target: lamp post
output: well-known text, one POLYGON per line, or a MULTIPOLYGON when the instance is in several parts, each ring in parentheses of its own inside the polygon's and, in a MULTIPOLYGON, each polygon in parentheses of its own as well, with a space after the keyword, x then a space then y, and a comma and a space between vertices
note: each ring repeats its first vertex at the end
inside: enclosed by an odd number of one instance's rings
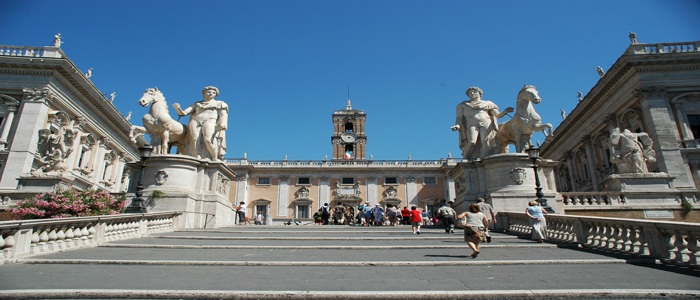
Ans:
POLYGON ((142 179, 145 167, 145 162, 151 155, 153 148, 152 146, 148 144, 138 148, 141 157, 140 164, 140 169, 137 188, 136 189, 135 196, 130 204, 126 209, 125 213, 146 213, 147 211, 145 204, 144 206, 143 192, 143 188, 144 190, 142 179))
POLYGON ((526 149, 528 156, 532 160, 533 164, 535 182, 536 188, 535 187, 536 193, 537 201, 546 211, 550 213, 554 213, 554 210, 548 206, 547 201, 543 196, 541 185, 539 179, 538 173, 537 160, 540 158, 539 153, 539 149, 531 145, 528 149, 526 149))

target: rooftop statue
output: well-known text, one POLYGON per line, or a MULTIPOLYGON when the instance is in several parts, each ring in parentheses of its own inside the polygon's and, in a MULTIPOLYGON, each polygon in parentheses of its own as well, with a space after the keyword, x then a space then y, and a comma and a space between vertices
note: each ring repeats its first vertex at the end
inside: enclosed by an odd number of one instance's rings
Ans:
POLYGON ((59 47, 60 49, 62 42, 62 38, 60 33, 57 33, 54 37, 53 43, 53 47, 59 47))
POLYGON ((516 152, 521 153, 530 145, 530 141, 533 132, 543 132, 547 137, 552 135, 553 126, 549 123, 542 123, 541 117, 535 110, 533 104, 538 104, 542 101, 535 86, 529 85, 525 85, 519 92, 517 97, 516 104, 515 114, 512 119, 503 123, 497 137, 499 145, 498 146, 499 153, 508 153, 507 148, 510 143, 515 144, 516 152))
POLYGON ((604 69, 603 71, 602 67, 598 66, 597 67, 593 69, 598 73, 598 75, 602 78, 605 74, 604 69))
POLYGON ((170 116, 166 100, 161 91, 156 88, 148 88, 141 97, 138 102, 141 106, 145 107, 150 105, 149 113, 143 116, 143 127, 134 125, 131 126, 130 137, 132 142, 136 143, 136 138, 141 135, 147 133, 151 135, 151 143, 154 148, 153 154, 168 154, 171 146, 177 145, 177 153, 190 155, 187 151, 188 147, 188 140, 186 137, 187 132, 185 126, 175 120, 170 116))
POLYGON ((627 129, 620 133, 620 128, 616 128, 611 131, 610 143, 614 148, 611 154, 611 162, 615 163, 618 169, 618 173, 622 174, 629 173, 648 173, 647 162, 656 162, 655 152, 652 148, 653 142, 647 133, 642 132, 638 133, 634 133, 627 129))
POLYGON ((498 130, 498 124, 497 119, 502 117, 506 114, 513 111, 512 107, 506 108, 503 112, 499 112, 498 106, 490 101, 482 100, 483 90, 477 87, 470 87, 465 91, 470 100, 459 103, 456 108, 456 116, 455 125, 450 128, 454 131, 459 131, 459 145, 462 152, 462 157, 466 159, 475 159, 498 153, 496 138, 498 130))
POLYGON ((207 86, 202 90, 203 100, 198 101, 187 108, 183 110, 177 102, 173 105, 178 115, 181 116, 190 115, 190 119, 188 124, 189 144, 189 153, 198 158, 208 158, 212 160, 219 160, 223 158, 226 152, 226 148, 225 132, 227 128, 228 120, 228 105, 223 101, 214 99, 220 94, 218 88, 211 86, 207 86))

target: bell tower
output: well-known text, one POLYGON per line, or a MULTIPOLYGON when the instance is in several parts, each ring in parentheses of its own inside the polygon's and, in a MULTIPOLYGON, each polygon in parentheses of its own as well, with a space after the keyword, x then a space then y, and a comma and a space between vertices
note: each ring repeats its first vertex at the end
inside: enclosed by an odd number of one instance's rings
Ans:
POLYGON ((342 160, 354 161, 361 160, 366 160, 366 148, 367 138, 365 134, 365 128, 366 114, 361 110, 353 109, 349 97, 345 110, 337 110, 333 112, 332 119, 334 127, 333 134, 331 137, 331 141, 333 148, 333 154, 332 159, 337 161, 342 160))

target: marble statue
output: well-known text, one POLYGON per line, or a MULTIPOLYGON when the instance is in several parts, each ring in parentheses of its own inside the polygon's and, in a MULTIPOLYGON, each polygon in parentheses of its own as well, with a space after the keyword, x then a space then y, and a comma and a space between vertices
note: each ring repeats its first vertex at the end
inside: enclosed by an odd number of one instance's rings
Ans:
POLYGON ((642 132, 638 133, 634 133, 627 129, 621 132, 619 128, 612 129, 610 140, 610 145, 614 147, 611 156, 611 162, 615 163, 618 169, 618 173, 622 174, 629 173, 648 173, 647 162, 656 162, 655 152, 652 148, 653 142, 647 133, 642 132))
POLYGON ((456 116, 455 125, 450 128, 454 131, 459 131, 459 145, 462 152, 462 157, 466 159, 475 159, 498 153, 496 138, 496 134, 498 131, 498 119, 515 110, 511 107, 506 108, 503 112, 499 112, 498 106, 490 101, 482 100, 483 90, 477 87, 470 87, 465 91, 470 100, 459 103, 456 108, 456 116))
POLYGON ((40 129, 39 131, 38 150, 40 166, 31 173, 34 175, 44 175, 48 173, 52 174, 54 173, 59 174, 65 172, 68 168, 65 162, 66 158, 72 153, 74 140, 74 133, 71 124, 67 126, 62 126, 55 132, 53 132, 49 129, 40 129))
POLYGON ((149 113, 142 117, 143 127, 132 125, 129 136, 135 144, 137 137, 146 133, 150 134, 151 138, 150 142, 153 147, 153 154, 168 154, 171 146, 177 145, 177 154, 193 155, 188 151, 189 147, 186 127, 182 124, 173 119, 170 115, 167 103, 161 91, 156 88, 148 88, 138 101, 139 105, 145 107, 150 105, 149 113))
POLYGON ((638 43, 637 36, 635 32, 630 32, 629 35, 629 37, 631 44, 636 44, 638 43))
POLYGON ((126 122, 127 121, 130 121, 132 115, 132 111, 129 111, 125 117, 126 122))
POLYGON ((560 114, 563 121, 566 117, 566 111, 564 109, 560 109, 560 114))
POLYGON ((90 77, 91 79, 92 74, 92 70, 94 69, 90 68, 89 68, 87 72, 85 73, 85 77, 89 79, 90 77))
POLYGON ((497 134, 498 148, 498 153, 507 153, 508 144, 515 144, 516 153, 521 153, 531 144, 530 142, 533 132, 543 132, 547 138, 552 136, 553 126, 549 123, 542 123, 541 117, 535 110, 533 104, 538 104, 542 101, 535 86, 529 85, 524 85, 517 97, 514 117, 502 124, 500 129, 497 134))
POLYGON ((604 69, 603 71, 602 67, 598 66, 593 70, 597 71, 598 75, 602 78, 605 74, 604 69))
POLYGON ((583 99, 583 97, 582 92, 578 91, 577 94, 578 101, 582 101, 583 99))
POLYGON ((218 88, 211 86, 207 86, 202 90, 203 100, 197 102, 183 110, 178 103, 174 104, 177 114, 180 116, 190 115, 190 119, 188 125, 188 129, 190 152, 193 156, 200 158, 208 158, 212 160, 219 160, 223 158, 227 150, 225 137, 228 121, 228 105, 223 101, 214 99, 220 94, 218 88))
POLYGON ((60 33, 57 33, 54 37, 53 43, 53 47, 59 47, 60 49, 62 42, 62 38, 60 33))
POLYGON ((116 94, 116 92, 112 92, 110 95, 110 103, 111 103, 115 100, 116 94))

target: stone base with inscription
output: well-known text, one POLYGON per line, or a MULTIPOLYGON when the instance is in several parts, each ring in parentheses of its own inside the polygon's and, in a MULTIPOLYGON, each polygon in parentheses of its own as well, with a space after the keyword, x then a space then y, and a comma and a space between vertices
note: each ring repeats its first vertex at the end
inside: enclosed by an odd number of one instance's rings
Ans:
MULTIPOLYGON (((222 162, 197 159, 193 157, 181 155, 158 155, 147 158, 143 176, 144 199, 148 198, 155 189, 161 191, 166 195, 162 198, 155 200, 155 206, 148 208, 149 212, 168 211, 183 211, 185 216, 181 219, 183 228, 207 228, 229 226, 234 225, 235 211, 229 197, 230 191, 230 183, 235 177, 235 173, 222 162)), ((133 172, 131 177, 134 182, 129 186, 136 186, 140 167, 136 165, 132 167, 133 172)), ((133 193, 128 196, 133 198, 133 193)))
MULTIPOLYGON (((477 161, 468 161, 459 163, 449 173, 455 180, 456 202, 454 207, 459 212, 465 211, 469 203, 477 202, 477 198, 484 198, 486 202, 492 205, 495 211, 524 212, 528 206, 528 202, 536 199, 536 186, 532 162, 526 154, 516 153, 508 153, 489 156, 477 161)), ((563 214, 562 197, 557 193, 552 169, 557 165, 556 161, 544 159, 538 161, 538 175, 544 197, 547 201, 548 205, 554 209, 555 213, 563 214)))
POLYGON ((666 173, 640 173, 618 174, 609 175, 602 182, 606 191, 613 191, 620 192, 621 196, 620 201, 624 204, 643 205, 647 204, 652 205, 657 205, 665 203, 669 203, 675 205, 680 202, 681 192, 673 186, 673 177, 666 173))

